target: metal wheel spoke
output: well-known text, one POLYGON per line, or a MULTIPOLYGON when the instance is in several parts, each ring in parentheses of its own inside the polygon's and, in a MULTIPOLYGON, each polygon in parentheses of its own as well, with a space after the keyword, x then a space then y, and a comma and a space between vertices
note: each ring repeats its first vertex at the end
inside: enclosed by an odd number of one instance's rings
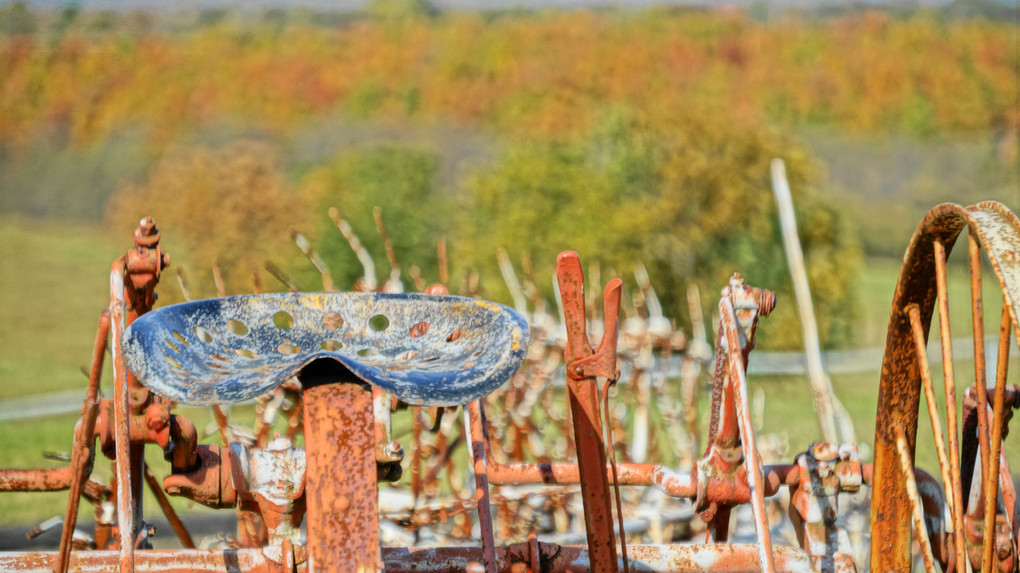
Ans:
MULTIPOLYGON (((1009 339, 1002 334, 999 367, 986 367, 982 273, 985 258, 993 273, 993 285, 1000 288, 1009 319, 1002 318, 1003 329, 1012 326, 1020 339, 1020 325, 1013 304, 1020 296, 1020 220, 1001 203, 989 201, 966 207, 948 203, 932 209, 919 224, 905 255, 895 294, 884 356, 876 422, 872 502, 871 569, 909 571, 912 535, 903 523, 920 512, 916 501, 907 497, 907 489, 921 488, 932 540, 932 553, 942 567, 963 571, 983 556, 982 572, 996 569, 993 540, 998 494, 1015 501, 1002 450, 1001 437, 1005 430, 1005 406, 1015 407, 1013 393, 1004 389, 1009 339), (933 317, 938 313, 944 370, 946 414, 943 446, 936 424, 933 428, 946 500, 938 500, 937 510, 927 495, 940 489, 928 475, 917 471, 911 480, 905 468, 912 467, 921 392, 930 403, 934 394, 924 352, 933 317), (956 390, 950 324, 946 257, 967 236, 971 320, 968 326, 972 333, 975 397, 965 396, 965 410, 961 411, 956 390), (951 531, 935 524, 943 510, 951 513, 952 542, 941 536, 951 531), (987 546, 976 539, 983 533, 987 546), (938 540, 931 531, 939 531, 938 540)), ((970 392, 971 379, 964 386, 970 392)), ((929 412, 938 411, 929 404, 929 412)))
POLYGON ((988 535, 994 531, 996 506, 999 490, 999 467, 1002 431, 1002 412, 1004 405, 1005 383, 1008 366, 1011 321, 1008 311, 1008 301, 1004 298, 1000 326, 1000 335, 997 361, 995 390, 993 400, 993 407, 987 469, 984 473, 983 483, 985 504, 984 511, 984 528, 986 539, 983 549, 982 571, 992 566, 994 543, 988 543, 988 535))
MULTIPOLYGON (((981 267, 980 262, 980 245, 975 233, 971 232, 968 236, 969 240, 969 259, 971 283, 972 323, 972 330, 974 353, 975 382, 977 389, 978 434, 982 459, 987 460, 989 455, 989 422, 987 412, 987 406, 984 339, 981 267)), ((986 478, 987 473, 982 465, 982 483, 986 478)))
POLYGON ((950 470, 950 481, 944 484, 947 489, 947 498, 950 502, 956 560, 958 564, 965 563, 967 558, 964 534, 964 508, 962 494, 957 404, 950 324, 946 267, 946 251, 941 241, 934 241, 934 254, 940 335, 942 351, 950 470))
POLYGON ((922 555, 926 571, 932 572, 936 570, 930 542, 925 524, 921 500, 914 475, 913 464, 904 432, 900 427, 895 427, 896 447, 898 452, 900 465, 906 485, 907 495, 912 507, 912 515, 916 534, 920 543, 922 555))
POLYGON ((950 488, 951 474, 942 426, 939 417, 929 364, 926 352, 926 343, 918 306, 912 304, 906 309, 911 325, 922 383, 933 434, 940 471, 951 513, 956 513, 956 507, 950 488))

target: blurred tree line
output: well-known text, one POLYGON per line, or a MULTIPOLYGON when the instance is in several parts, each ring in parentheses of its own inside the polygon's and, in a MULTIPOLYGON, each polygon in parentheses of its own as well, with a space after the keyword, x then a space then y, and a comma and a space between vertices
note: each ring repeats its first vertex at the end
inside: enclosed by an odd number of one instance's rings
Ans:
POLYGON ((340 286, 349 288, 364 271, 326 212, 332 206, 346 219, 374 259, 379 280, 387 278, 385 251, 371 214, 379 205, 408 289, 414 289, 406 270, 416 265, 428 283, 439 281, 437 242, 446 240, 451 268, 450 287, 460 293, 467 274, 477 274, 482 297, 507 302, 510 296, 497 267, 495 253, 505 248, 521 272, 525 261, 533 262, 535 282, 547 300, 552 300, 552 269, 557 252, 571 248, 602 265, 604 280, 621 275, 631 285, 635 264, 647 265, 669 316, 686 316, 686 283, 699 283, 708 305, 733 272, 740 271, 750 282, 778 290, 785 300, 773 317, 767 347, 791 347, 800 338, 767 170, 771 157, 784 156, 796 194, 804 244, 825 340, 832 345, 848 344, 855 310, 852 287, 861 254, 851 220, 813 191, 817 168, 800 144, 764 126, 752 128, 717 113, 679 109, 659 118, 633 108, 619 107, 607 112, 590 131, 564 141, 523 138, 507 141, 487 165, 474 167, 450 188, 440 178, 441 152, 433 148, 387 143, 356 146, 317 164, 292 181, 286 181, 278 149, 242 140, 217 149, 185 147, 166 155, 142 185, 122 188, 109 205, 108 221, 126 231, 138 213, 157 210, 163 232, 176 241, 194 290, 212 295, 211 266, 218 262, 232 293, 250 292, 252 271, 271 281, 261 267, 268 260, 307 290, 322 288, 317 272, 300 254, 287 231, 296 229, 311 238, 340 286))
POLYGON ((212 296, 212 263, 223 268, 230 293, 250 292, 251 272, 260 273, 265 289, 280 289, 261 269, 270 260, 307 289, 319 288, 317 275, 292 244, 291 231, 302 231, 314 241, 342 289, 351 286, 362 270, 325 212, 332 206, 351 223, 385 278, 384 251, 372 220, 372 207, 380 206, 403 269, 416 264, 430 283, 438 280, 437 242, 448 241, 454 291, 470 272, 480 277, 481 295, 497 301, 509 299, 495 264, 495 250, 504 247, 515 261, 534 261, 537 285, 550 300, 554 254, 569 248, 603 264, 603 279, 616 274, 630 280, 635 263, 647 265, 669 316, 686 317, 685 284, 698 282, 708 305, 735 270, 753 284, 779 290, 780 300, 765 346, 794 347, 799 335, 768 176, 768 160, 781 156, 787 162, 825 345, 840 346, 851 339, 855 310, 852 286, 861 255, 854 222, 835 200, 818 192, 825 172, 803 143, 790 135, 794 127, 813 125, 865 133, 893 129, 922 138, 993 131, 1001 134, 1003 163, 1016 164, 1017 97, 1015 31, 1008 23, 982 17, 947 19, 930 10, 901 15, 873 11, 820 19, 789 16, 763 22, 742 14, 680 8, 634 10, 438 13, 421 1, 381 0, 362 14, 319 14, 302 10, 239 13, 212 11, 183 14, 87 13, 34 14, 15 2, 0 6, 0 211, 105 220, 122 237, 142 214, 154 214, 198 295, 212 296), (417 130, 433 134, 425 139, 405 136, 417 130))

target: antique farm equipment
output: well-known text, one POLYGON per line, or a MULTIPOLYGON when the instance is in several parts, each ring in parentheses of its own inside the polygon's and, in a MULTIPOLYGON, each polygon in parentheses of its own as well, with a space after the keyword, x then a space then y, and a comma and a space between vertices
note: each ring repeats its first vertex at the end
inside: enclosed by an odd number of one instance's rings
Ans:
MULTIPOLYGON (((1020 406, 1020 388, 1006 385, 1010 338, 1019 328, 1013 302, 1020 293, 1020 221, 1000 203, 971 206, 940 205, 923 220, 907 252, 893 303, 880 389, 873 464, 862 463, 855 445, 818 442, 786 464, 776 464, 756 434, 745 374, 760 322, 776 305, 775 295, 733 276, 719 297, 708 435, 699 441, 689 429, 697 385, 690 380, 708 354, 663 319, 646 274, 638 273, 642 303, 624 300, 619 278, 608 282, 601 299, 586 294, 580 258, 568 251, 557 259, 556 283, 562 322, 547 314, 529 275, 524 288, 502 260, 517 310, 450 294, 443 284, 428 287, 411 271, 419 293, 401 293, 400 269, 389 247, 390 277, 380 285, 369 267, 354 292, 335 292, 327 267, 298 233, 294 239, 323 276, 324 292, 257 294, 193 301, 152 311, 156 285, 169 262, 152 219, 144 219, 135 234, 135 247, 112 266, 110 307, 100 319, 86 396, 68 467, 52 470, 0 470, 0 491, 70 490, 59 547, 55 552, 0 553, 0 571, 461 571, 512 572, 597 571, 909 571, 917 554, 926 569, 1008 571, 1018 569, 1016 495, 1002 443, 1013 408, 1020 406), (958 412, 949 324, 946 257, 962 231, 967 231, 976 383, 964 391, 962 417, 958 412), (197 545, 165 494, 236 512, 237 536, 206 550, 197 545), (992 384, 985 369, 981 251, 985 254, 1004 298, 992 384), (153 490, 183 549, 152 549, 140 504, 145 483, 153 490), (912 466, 922 390, 931 415, 940 479, 912 466), (871 556, 856 548, 845 517, 857 491, 871 488, 871 556), (936 308, 945 370, 946 432, 939 420, 926 341, 936 308), (194 423, 171 411, 177 403, 212 406, 221 444, 201 444, 194 423), (255 399, 257 419, 251 435, 228 421, 227 404, 255 399), (74 535, 80 497, 97 506, 95 533, 87 542, 74 535), (667 363, 672 352, 682 353, 683 390, 674 397, 654 357, 667 363), (108 488, 90 478, 97 439, 101 452, 116 463, 114 485, 108 488), (159 444, 171 473, 160 484, 141 456, 147 443, 159 444), (114 397, 100 398, 99 379, 108 337, 114 364, 114 397), (664 440, 692 464, 681 469, 656 459, 652 440, 664 440), (659 432, 645 425, 654 396, 663 419, 674 427, 659 432), (730 543, 740 519, 749 521, 749 543, 730 543), (410 413, 403 445, 391 420, 410 413), (399 481, 409 473, 410 491, 380 485, 399 481), (286 433, 272 433, 277 414, 285 415, 286 433), (704 543, 688 542, 703 522, 704 543), (785 519, 776 510, 778 498, 788 499, 785 519), (622 306, 638 309, 621 322, 622 306), (627 433, 630 413, 639 427, 627 433)), ((357 241, 338 214, 330 214, 353 247, 357 241)))

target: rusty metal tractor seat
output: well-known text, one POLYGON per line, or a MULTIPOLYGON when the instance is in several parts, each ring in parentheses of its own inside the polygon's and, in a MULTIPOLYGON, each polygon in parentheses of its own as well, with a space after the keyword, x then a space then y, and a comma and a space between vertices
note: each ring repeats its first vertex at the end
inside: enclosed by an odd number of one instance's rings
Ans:
POLYGON ((295 475, 283 480, 274 468, 267 477, 244 471, 243 448, 232 448, 229 464, 221 456, 195 470, 199 474, 231 475, 233 489, 254 492, 274 550, 300 561, 307 554, 308 570, 354 573, 381 569, 377 492, 378 450, 385 454, 387 444, 379 443, 377 431, 383 427, 383 442, 388 441, 388 408, 375 409, 377 390, 387 391, 407 403, 428 406, 462 405, 487 395, 512 376, 526 354, 529 328, 521 315, 501 305, 466 298, 420 294, 346 293, 265 294, 222 298, 176 305, 142 315, 124 333, 122 348, 124 361, 140 382, 158 394, 184 404, 208 405, 241 401, 259 396, 296 376, 302 385, 304 450, 279 449, 279 458, 301 461, 295 475), (293 549, 306 543, 298 529, 303 517, 308 531, 306 549, 293 549))
POLYGON ((489 394, 510 377, 525 356, 528 342, 528 325, 522 316, 509 308, 489 302, 453 296, 343 292, 322 293, 278 293, 227 297, 174 305, 143 315, 125 331, 123 346, 124 360, 141 382, 155 392, 182 404, 207 405, 239 402, 259 396, 299 374, 305 367, 321 359, 334 359, 360 379, 392 393, 401 400, 414 405, 445 406, 463 404, 489 394))

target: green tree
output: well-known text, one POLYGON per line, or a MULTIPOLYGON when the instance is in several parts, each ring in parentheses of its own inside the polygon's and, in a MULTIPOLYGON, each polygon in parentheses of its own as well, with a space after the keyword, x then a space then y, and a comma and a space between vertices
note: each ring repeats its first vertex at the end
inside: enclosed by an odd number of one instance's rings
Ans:
POLYGON ((781 156, 786 160, 798 210, 805 251, 825 341, 836 346, 849 340, 855 309, 851 287, 860 255, 851 224, 836 207, 823 203, 811 190, 815 172, 804 149, 762 126, 739 123, 722 114, 691 110, 672 112, 669 117, 655 117, 643 112, 618 110, 607 115, 588 135, 567 143, 520 142, 491 170, 479 174, 468 186, 470 208, 463 209, 465 241, 472 249, 462 262, 485 269, 483 276, 490 276, 490 296, 503 293, 492 256, 497 248, 530 254, 536 262, 551 264, 557 252, 571 249, 618 270, 627 280, 636 261, 647 265, 667 311, 673 316, 686 316, 685 284, 698 282, 710 306, 733 272, 741 272, 749 284, 779 291, 781 303, 770 323, 763 346, 795 347, 800 338, 776 211, 768 177, 770 159, 781 156))

